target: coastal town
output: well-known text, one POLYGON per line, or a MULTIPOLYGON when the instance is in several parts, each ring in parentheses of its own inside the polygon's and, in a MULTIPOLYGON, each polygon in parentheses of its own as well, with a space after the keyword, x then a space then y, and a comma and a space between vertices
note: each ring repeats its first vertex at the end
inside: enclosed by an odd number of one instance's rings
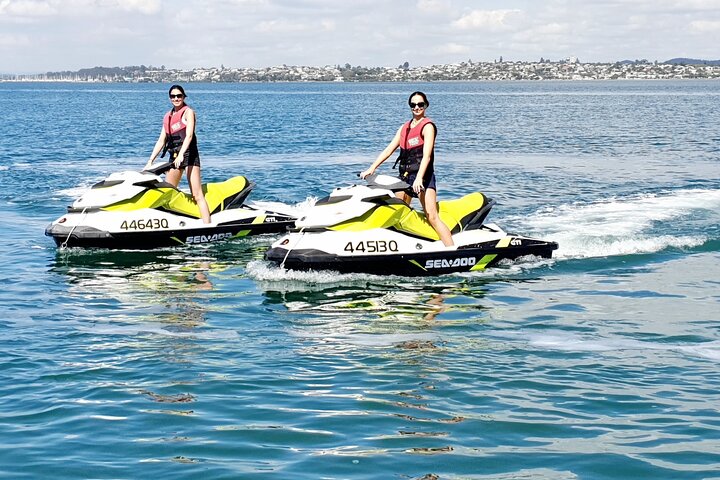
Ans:
POLYGON ((408 62, 396 67, 367 67, 346 65, 316 66, 294 66, 286 65, 258 68, 211 67, 186 70, 154 66, 96 67, 79 70, 26 75, 0 74, 0 81, 16 81, 117 82, 143 83, 183 81, 188 82, 411 82, 434 81, 581 80, 656 79, 720 79, 720 61, 695 61, 688 59, 676 59, 665 62, 641 60, 606 63, 582 63, 575 58, 552 61, 540 58, 537 62, 503 61, 502 57, 491 62, 474 62, 470 60, 458 63, 427 66, 410 66, 408 62))

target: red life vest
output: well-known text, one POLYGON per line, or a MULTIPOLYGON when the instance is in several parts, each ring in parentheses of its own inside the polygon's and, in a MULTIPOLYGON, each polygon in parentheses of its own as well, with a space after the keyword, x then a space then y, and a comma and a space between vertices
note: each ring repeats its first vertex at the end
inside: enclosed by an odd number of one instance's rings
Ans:
MULTIPOLYGON (((163 120, 164 129, 166 134, 166 150, 171 152, 171 158, 174 158, 181 148, 187 134, 186 132, 187 126, 186 121, 182 118, 185 112, 189 107, 185 105, 177 111, 173 109, 166 113, 163 120)), ((197 146, 196 135, 195 134, 187 151, 191 156, 199 156, 197 146)))
MULTIPOLYGON (((424 117, 418 124, 411 128, 411 121, 406 122, 401 128, 400 143, 400 154, 396 163, 399 162, 399 170, 402 176, 409 174, 417 174, 421 164, 423 156, 424 139, 422 135, 422 130, 427 124, 431 124, 436 128, 434 124, 430 118, 424 117)), ((434 148, 430 155, 430 160, 425 173, 425 177, 429 177, 434 171, 434 148)))
POLYGON ((184 138, 186 134, 186 123, 182 117, 189 106, 185 105, 180 110, 176 111, 173 109, 166 113, 164 117, 163 122, 166 134, 177 136, 184 138))

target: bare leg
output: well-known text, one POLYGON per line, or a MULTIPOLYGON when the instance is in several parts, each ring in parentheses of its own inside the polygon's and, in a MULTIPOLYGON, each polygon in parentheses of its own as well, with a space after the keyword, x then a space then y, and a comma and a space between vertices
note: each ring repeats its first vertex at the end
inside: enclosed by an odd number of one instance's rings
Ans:
POLYGON ((166 172, 166 181, 171 184, 177 187, 182 177, 183 169, 174 169, 174 168, 166 172))
POLYGON ((419 196, 425 214, 428 221, 438 234, 441 240, 445 246, 453 246, 454 244, 451 233, 448 228, 440 218, 439 218, 437 206, 437 195, 435 189, 428 189, 421 192, 419 196))
POLYGON ((190 185, 191 192, 200 210, 200 213, 204 223, 209 224, 211 221, 208 204, 207 203, 202 190, 200 166, 187 166, 187 178, 190 185))
POLYGON ((412 201, 412 197, 403 191, 398 191, 400 192, 395 192, 395 196, 403 201, 407 204, 410 205, 411 201, 412 201))

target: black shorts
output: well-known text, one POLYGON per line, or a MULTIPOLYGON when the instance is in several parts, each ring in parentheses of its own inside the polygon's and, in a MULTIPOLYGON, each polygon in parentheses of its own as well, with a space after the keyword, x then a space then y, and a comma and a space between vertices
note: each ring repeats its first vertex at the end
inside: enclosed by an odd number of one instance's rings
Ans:
MULTIPOLYGON (((185 151, 184 158, 180 165, 179 169, 184 169, 190 166, 195 166, 200 167, 200 158, 198 154, 191 155, 191 152, 185 151)), ((170 162, 174 162, 177 157, 177 153, 172 153, 170 162)))
MULTIPOLYGON (((412 186, 417 176, 417 173, 407 173, 399 175, 399 178, 409 184, 411 186, 407 189, 403 191, 413 198, 418 198, 418 195, 413 191, 412 186)), ((426 189, 424 190, 431 189, 437 190, 436 185, 436 178, 433 170, 430 174, 426 174, 423 179, 423 187, 426 189)))

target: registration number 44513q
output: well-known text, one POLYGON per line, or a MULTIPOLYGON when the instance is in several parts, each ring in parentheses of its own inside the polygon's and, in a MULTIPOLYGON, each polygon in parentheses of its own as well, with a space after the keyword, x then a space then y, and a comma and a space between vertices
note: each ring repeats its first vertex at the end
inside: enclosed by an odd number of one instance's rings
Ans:
POLYGON ((393 240, 389 241, 381 240, 365 240, 367 241, 348 242, 345 246, 343 250, 352 253, 358 252, 369 253, 398 252, 398 247, 397 242, 393 240))

